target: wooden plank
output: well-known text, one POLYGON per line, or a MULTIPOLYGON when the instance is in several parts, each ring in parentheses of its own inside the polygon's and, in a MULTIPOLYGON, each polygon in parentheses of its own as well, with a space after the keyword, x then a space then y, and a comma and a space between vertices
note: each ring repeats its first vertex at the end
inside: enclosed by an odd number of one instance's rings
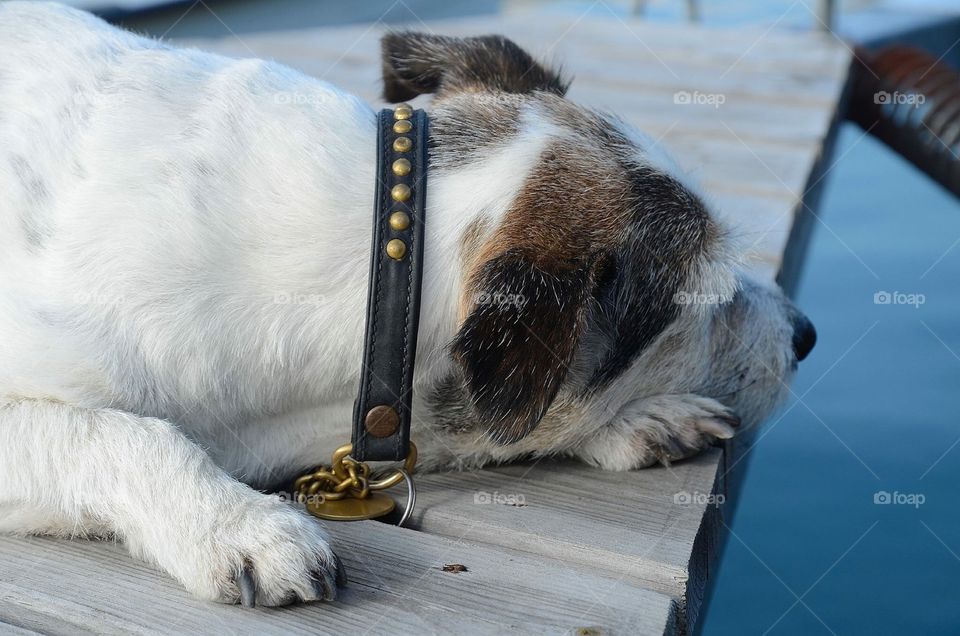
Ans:
POLYGON ((844 116, 852 89, 852 82, 849 78, 844 84, 838 98, 837 103, 831 111, 831 120, 817 157, 812 166, 800 199, 788 243, 784 251, 780 270, 777 275, 777 281, 791 298, 795 295, 799 285, 803 261, 814 224, 814 215, 826 182, 827 175, 832 167, 828 160, 832 154, 839 128, 844 116))
POLYGON ((675 495, 708 486, 707 495, 712 491, 720 451, 715 449, 674 468, 659 467, 625 473, 604 471, 573 462, 542 461, 535 464, 512 465, 471 472, 430 474, 418 478, 418 508, 414 518, 416 528, 448 536, 465 536, 471 540, 506 546, 596 567, 639 581, 653 589, 676 595, 678 577, 684 577, 691 547, 706 505, 682 505, 675 502, 675 495))
MULTIPOLYGON (((766 73, 788 80, 797 73, 823 79, 834 65, 845 65, 850 51, 830 35, 778 31, 768 34, 764 28, 739 27, 735 29, 652 23, 635 20, 617 21, 587 16, 576 22, 535 14, 530 15, 482 16, 391 25, 394 30, 407 29, 461 36, 497 33, 514 37, 538 56, 568 63, 574 58, 562 60, 560 53, 574 52, 578 58, 607 61, 650 60, 671 70, 687 65, 725 70, 730 67, 741 69, 751 77, 766 73)), ((379 39, 386 25, 363 25, 245 34, 239 38, 226 34, 221 38, 204 42, 222 42, 225 46, 276 51, 282 56, 306 57, 311 54, 326 60, 334 60, 341 56, 360 55, 379 39)))
POLYGON ((487 547, 370 522, 332 525, 331 532, 352 581, 334 604, 317 603, 286 608, 249 610, 195 600, 179 584, 145 564, 129 558, 120 546, 107 542, 66 541, 53 539, 0 537, 0 621, 23 629, 52 634, 160 634, 221 632, 275 634, 355 633, 388 634, 417 632, 489 634, 510 633, 570 634, 581 628, 599 629, 602 634, 658 634, 676 625, 675 603, 668 597, 616 578, 543 560, 508 549, 487 547), (443 572, 444 564, 466 564, 467 573, 443 572))
POLYGON ((429 533, 492 544, 537 554, 542 558, 591 569, 599 569, 677 599, 682 622, 686 622, 687 598, 702 599, 706 576, 691 577, 690 572, 706 572, 714 552, 693 550, 707 512, 716 513, 717 495, 725 496, 725 485, 717 473, 722 451, 715 449, 673 467, 660 467, 625 473, 603 471, 571 462, 541 462, 462 473, 423 475, 418 480, 418 508, 414 520, 415 526, 429 533))
MULTIPOLYGON (((556 60, 574 80, 574 86, 598 83, 622 91, 663 91, 670 94, 680 90, 698 90, 705 93, 717 93, 776 104, 816 109, 831 105, 835 87, 833 75, 824 73, 821 67, 804 73, 794 68, 787 76, 780 69, 772 68, 760 73, 731 72, 729 76, 724 75, 726 68, 714 60, 703 64, 691 64, 689 58, 664 64, 658 56, 637 51, 626 57, 616 57, 617 50, 611 50, 608 58, 594 50, 581 50, 574 39, 567 39, 545 58, 556 60), (801 80, 806 88, 802 93, 790 92, 801 80)), ((376 80, 377 64, 377 41, 382 31, 372 31, 359 42, 354 44, 348 37, 339 36, 333 41, 317 38, 318 46, 306 46, 304 42, 284 39, 275 42, 262 36, 246 36, 241 40, 220 40, 216 42, 217 49, 242 57, 268 52, 270 56, 329 81, 335 80, 329 75, 337 70, 363 73, 369 80, 376 80)), ((529 34, 521 30, 514 34, 504 30, 507 35, 513 35, 518 42, 530 42, 529 34)), ((528 49, 535 53, 535 47, 527 45, 528 49)))
POLYGON ((36 636, 39 632, 32 631, 0 620, 0 634, 7 636, 36 636))
MULTIPOLYGON (((423 30, 468 35, 495 31, 512 37, 535 53, 547 41, 543 57, 556 60, 576 78, 570 96, 587 104, 605 107, 625 117, 642 112, 655 119, 666 115, 672 123, 682 119, 685 127, 717 128, 714 107, 692 107, 683 112, 672 101, 677 91, 724 94, 724 122, 744 138, 812 140, 820 139, 836 96, 837 82, 846 73, 846 50, 836 44, 823 48, 812 46, 809 37, 781 39, 782 34, 763 38, 741 59, 726 59, 715 54, 715 43, 687 45, 677 59, 665 60, 661 53, 678 45, 651 25, 628 25, 585 19, 565 34, 570 25, 552 20, 536 20, 538 28, 531 28, 529 20, 470 19, 409 26, 423 30), (789 61, 781 60, 760 73, 748 63, 756 56, 768 55, 770 39, 777 43, 772 51, 788 48, 791 39, 798 41, 789 61), (600 40, 587 37, 599 29, 605 32, 600 40), (633 34, 637 28, 644 33, 640 40, 633 34)), ((316 29, 292 35, 262 34, 204 42, 203 46, 236 56, 260 55, 274 59, 351 90, 369 101, 377 101, 379 90, 379 40, 384 28, 355 27, 346 29, 316 29)), ((745 35, 736 39, 742 56, 749 41, 745 35)), ((708 35, 713 39, 726 30, 708 35)))

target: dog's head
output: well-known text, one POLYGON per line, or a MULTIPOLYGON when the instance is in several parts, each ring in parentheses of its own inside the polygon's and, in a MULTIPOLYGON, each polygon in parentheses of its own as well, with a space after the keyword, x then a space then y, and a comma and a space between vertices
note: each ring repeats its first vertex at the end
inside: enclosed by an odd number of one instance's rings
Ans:
MULTIPOLYGON (((726 232, 672 162, 649 139, 617 118, 581 107, 564 98, 568 82, 505 38, 494 36, 462 39, 403 32, 383 39, 384 94, 389 101, 405 101, 425 92, 434 94, 430 157, 432 170, 505 175, 504 167, 484 169, 485 157, 506 146, 515 149, 505 155, 516 164, 506 167, 518 184, 507 200, 489 205, 497 209, 463 232, 456 335, 449 350, 458 370, 455 383, 470 411, 457 416, 482 426, 496 442, 509 445, 529 435, 552 410, 574 408, 596 421, 608 420, 630 402, 659 395, 692 394, 719 401, 748 423, 760 421, 778 401, 797 362, 812 348, 813 327, 778 290, 743 281, 736 273, 737 255, 726 232)), ((483 189, 483 181, 464 186, 483 189)))

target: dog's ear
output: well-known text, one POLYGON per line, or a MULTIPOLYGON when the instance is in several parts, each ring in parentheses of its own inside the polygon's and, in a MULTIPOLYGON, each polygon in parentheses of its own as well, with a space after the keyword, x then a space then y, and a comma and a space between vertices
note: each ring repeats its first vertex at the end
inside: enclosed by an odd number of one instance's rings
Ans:
POLYGON ((384 96, 388 102, 398 102, 408 100, 421 94, 432 93, 442 96, 460 92, 492 92, 525 93, 536 91, 545 91, 563 96, 569 84, 558 73, 538 63, 526 52, 512 41, 502 36, 489 36, 458 38, 411 32, 394 32, 384 36, 381 41, 384 96))
POLYGON ((474 295, 468 300, 469 312, 452 344, 452 353, 463 369, 473 407, 479 419, 487 425, 489 437, 502 444, 512 443, 524 437, 535 428, 556 396, 572 362, 584 329, 595 276, 595 267, 591 262, 574 261, 545 263, 534 260, 518 250, 509 250, 487 261, 477 269, 469 288, 474 295))

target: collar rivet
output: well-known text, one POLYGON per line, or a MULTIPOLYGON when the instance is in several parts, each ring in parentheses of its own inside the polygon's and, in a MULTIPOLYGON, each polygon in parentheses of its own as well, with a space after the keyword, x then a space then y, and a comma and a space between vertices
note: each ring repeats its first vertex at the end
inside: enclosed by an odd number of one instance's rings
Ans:
POLYGON ((392 213, 389 219, 389 226, 395 231, 404 231, 410 227, 410 218, 404 211, 397 211, 392 213))
POLYGON ((405 176, 410 173, 412 167, 410 162, 406 159, 401 158, 396 160, 392 165, 392 171, 394 175, 399 176, 405 176))
POLYGON ((386 252, 389 257, 397 261, 402 260, 406 252, 406 245, 401 239, 391 239, 386 246, 386 252))
POLYGON ((391 190, 391 195, 394 201, 405 202, 411 197, 411 188, 405 184, 396 184, 391 190))

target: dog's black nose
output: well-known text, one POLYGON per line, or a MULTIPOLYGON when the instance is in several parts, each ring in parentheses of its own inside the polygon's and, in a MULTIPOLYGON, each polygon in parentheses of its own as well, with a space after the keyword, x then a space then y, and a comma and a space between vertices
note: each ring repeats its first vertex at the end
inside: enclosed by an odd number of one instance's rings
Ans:
POLYGON ((797 361, 803 361, 815 346, 817 338, 817 334, 813 324, 805 315, 798 313, 793 322, 794 331, 792 339, 792 345, 797 361))

